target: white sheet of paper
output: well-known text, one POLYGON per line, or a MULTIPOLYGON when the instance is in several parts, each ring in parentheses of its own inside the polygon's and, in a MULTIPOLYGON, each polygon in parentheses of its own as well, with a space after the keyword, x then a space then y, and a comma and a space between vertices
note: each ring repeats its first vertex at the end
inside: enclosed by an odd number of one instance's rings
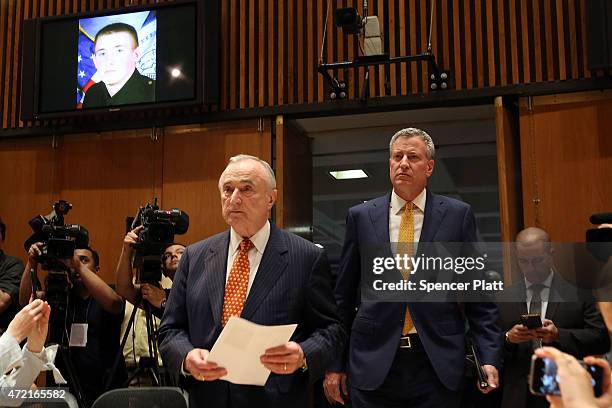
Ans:
POLYGON ((266 349, 285 344, 290 338, 298 324, 274 326, 265 326, 256 324, 244 319, 235 316, 230 318, 210 352, 208 360, 226 368, 228 374, 220 379, 236 384, 264 386, 270 374, 270 370, 264 367, 260 360, 266 349))

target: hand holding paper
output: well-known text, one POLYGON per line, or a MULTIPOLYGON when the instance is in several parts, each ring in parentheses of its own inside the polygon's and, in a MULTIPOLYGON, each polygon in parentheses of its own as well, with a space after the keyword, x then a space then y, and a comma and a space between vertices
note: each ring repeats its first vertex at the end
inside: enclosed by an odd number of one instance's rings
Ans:
POLYGON ((266 365, 275 366, 274 373, 284 372, 284 365, 287 360, 287 373, 290 373, 289 369, 294 366, 289 363, 294 360, 302 362, 303 352, 297 343, 288 342, 298 324, 275 326, 267 326, 259 325, 237 317, 231 317, 205 360, 210 363, 214 361, 218 367, 224 367, 228 373, 220 378, 236 384, 265 386, 271 370, 263 364, 264 353, 266 359, 271 358, 280 363, 266 363, 266 365))
POLYGON ((300 368, 301 368, 304 362, 304 354, 300 345, 294 342, 289 342, 283 345, 271 348, 266 350, 265 354, 261 356, 261 361, 264 366, 276 374, 291 374, 300 368))
POLYGON ((208 350, 196 348, 190 351, 185 358, 184 369, 197 379, 201 381, 213 381, 218 379, 227 374, 226 368, 218 367, 216 363, 208 361, 209 352, 208 350))

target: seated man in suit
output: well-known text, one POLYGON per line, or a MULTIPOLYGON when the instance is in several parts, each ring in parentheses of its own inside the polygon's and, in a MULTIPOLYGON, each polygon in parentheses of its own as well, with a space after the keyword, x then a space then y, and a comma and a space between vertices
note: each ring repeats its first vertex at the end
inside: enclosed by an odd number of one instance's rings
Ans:
POLYGON ((232 158, 219 180, 222 214, 230 229, 187 247, 182 257, 165 310, 159 333, 161 355, 175 379, 182 378, 190 396, 190 405, 213 407, 308 407, 308 382, 322 376, 329 362, 342 348, 345 338, 333 297, 330 269, 324 251, 310 242, 274 227, 268 220, 277 195, 275 176, 268 163, 254 156, 239 155, 232 158), (262 364, 272 372, 264 387, 234 384, 221 380, 227 370, 208 360, 209 352, 231 315, 264 325, 299 324, 290 341, 268 350, 260 358, 262 364))
POLYGON ((351 208, 347 217, 346 233, 335 292, 342 319, 346 330, 350 330, 349 346, 326 375, 324 386, 328 399, 344 404, 340 390, 346 390, 348 369, 348 395, 354 407, 459 407, 464 376, 466 349, 464 313, 467 318, 490 386, 480 391, 487 392, 498 386, 497 374, 501 355, 500 334, 497 325, 497 307, 492 303, 466 303, 463 314, 458 302, 361 302, 357 295, 361 282, 361 262, 374 245, 382 243, 390 248, 394 242, 412 246, 416 243, 429 242, 450 242, 473 243, 478 241, 475 219, 470 206, 460 201, 434 194, 426 188, 434 167, 435 148, 431 137, 421 129, 409 128, 398 131, 391 139, 389 165, 392 192, 351 208))
POLYGON ((499 302, 501 326, 505 333, 504 368, 502 375, 503 392, 502 407, 527 407, 532 408, 548 406, 545 398, 532 395, 528 389, 528 377, 531 355, 540 344, 553 346, 578 358, 594 354, 604 354, 609 350, 610 342, 606 329, 594 299, 586 302, 583 295, 579 296, 577 290, 555 272, 553 262, 553 250, 549 235, 543 229, 531 227, 519 232, 516 238, 516 252, 519 269, 523 277, 518 283, 507 289, 507 294, 514 299, 527 299, 522 302, 499 302), (528 314, 540 314, 542 323, 541 328, 530 329, 519 323, 521 315, 528 314))

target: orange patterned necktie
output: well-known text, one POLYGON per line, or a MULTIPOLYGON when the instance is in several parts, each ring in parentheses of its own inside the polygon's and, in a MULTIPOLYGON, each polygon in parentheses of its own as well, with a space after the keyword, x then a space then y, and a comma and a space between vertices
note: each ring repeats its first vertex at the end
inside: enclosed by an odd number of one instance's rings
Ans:
POLYGON ((222 326, 224 326, 231 316, 240 316, 246 299, 250 270, 250 265, 248 257, 248 252, 255 245, 248 239, 243 239, 240 245, 240 250, 233 263, 225 289, 222 318, 222 326))
MULTIPOLYGON (((404 209, 401 219, 398 241, 398 253, 405 254, 412 258, 415 254, 414 245, 414 206, 412 202, 407 202, 404 209)), ((402 331, 402 335, 406 335, 411 331, 414 326, 408 306, 406 306, 405 317, 402 331)), ((405 279, 410 279, 410 269, 400 271, 405 279)))

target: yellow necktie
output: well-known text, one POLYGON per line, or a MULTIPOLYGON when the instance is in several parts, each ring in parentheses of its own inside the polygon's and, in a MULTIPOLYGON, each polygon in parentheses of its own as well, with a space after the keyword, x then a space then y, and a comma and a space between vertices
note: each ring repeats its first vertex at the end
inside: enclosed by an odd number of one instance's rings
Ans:
MULTIPOLYGON (((398 253, 403 255, 405 254, 410 257, 413 257, 415 253, 414 242, 414 206, 412 202, 407 202, 404 209, 401 219, 398 241, 398 253)), ((404 323, 402 331, 402 335, 407 335, 414 326, 408 306, 406 307, 404 323)), ((410 269, 407 270, 402 270, 401 272, 405 279, 410 279, 410 269)))

